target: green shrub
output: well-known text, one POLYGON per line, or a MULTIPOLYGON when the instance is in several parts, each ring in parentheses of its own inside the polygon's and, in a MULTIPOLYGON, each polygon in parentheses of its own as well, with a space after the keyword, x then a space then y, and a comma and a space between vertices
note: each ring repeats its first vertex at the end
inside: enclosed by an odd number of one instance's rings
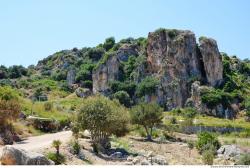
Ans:
POLYGON ((79 154, 81 148, 79 142, 77 140, 73 140, 75 141, 71 142, 71 145, 73 150, 73 154, 77 154, 75 155, 79 154))
POLYGON ((125 91, 119 91, 115 93, 112 97, 114 99, 120 100, 119 101, 120 103, 127 107, 129 107, 131 103, 131 100, 129 94, 125 91))
POLYGON ((216 136, 213 134, 206 132, 202 132, 198 134, 198 140, 196 146, 200 153, 201 153, 208 148, 211 148, 209 147, 213 146, 215 151, 216 150, 220 147, 220 144, 216 136))
POLYGON ((202 155, 202 159, 204 164, 209 165, 213 165, 214 156, 214 152, 211 150, 207 150, 203 152, 202 155))
POLYGON ((147 139, 150 140, 151 140, 153 128, 158 124, 160 124, 162 121, 163 116, 162 114, 163 110, 158 104, 154 103, 142 103, 133 107, 130 112, 131 119, 133 124, 137 124, 142 126, 144 127, 147 134, 147 139))
POLYGON ((88 129, 91 133, 91 137, 95 146, 101 146, 105 149, 106 148, 109 141, 109 137, 112 135, 121 136, 125 135, 128 132, 129 116, 128 112, 123 106, 122 107, 118 101, 113 101, 105 97, 101 96, 97 96, 93 97, 89 97, 86 99, 84 99, 82 105, 78 111, 77 117, 80 128, 83 130, 88 129))
POLYGON ((53 153, 51 153, 51 152, 47 154, 47 158, 55 162, 55 165, 59 165, 64 163, 65 161, 65 156, 61 154, 57 155, 59 154, 53 153))
POLYGON ((115 42, 115 38, 114 37, 110 37, 106 39, 103 45, 103 48, 107 51, 108 51, 114 46, 115 42))
POLYGON ((249 153, 247 154, 243 154, 239 157, 241 158, 236 162, 236 165, 250 165, 250 154, 249 153))
POLYGON ((143 96, 147 94, 150 94, 148 95, 155 93, 155 91, 157 87, 159 84, 159 80, 158 80, 154 77, 149 76, 142 80, 141 84, 140 82, 137 88, 137 91, 136 91, 138 95, 139 96, 143 96))
POLYGON ((46 102, 45 101, 44 106, 45 111, 51 111, 53 108, 53 104, 50 102, 46 102))
POLYGON ((17 91, 8 86, 4 86, 0 87, 0 99, 5 100, 18 100, 19 96, 17 91))
POLYGON ((171 117, 170 120, 170 124, 177 124, 177 121, 175 117, 171 117))

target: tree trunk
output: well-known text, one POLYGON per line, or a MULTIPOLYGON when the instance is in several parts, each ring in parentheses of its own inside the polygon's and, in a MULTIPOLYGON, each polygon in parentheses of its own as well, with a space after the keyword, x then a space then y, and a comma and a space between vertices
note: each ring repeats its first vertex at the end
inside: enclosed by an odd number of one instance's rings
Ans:
POLYGON ((147 127, 145 126, 144 126, 147 136, 147 141, 152 141, 152 138, 150 133, 149 132, 147 127))

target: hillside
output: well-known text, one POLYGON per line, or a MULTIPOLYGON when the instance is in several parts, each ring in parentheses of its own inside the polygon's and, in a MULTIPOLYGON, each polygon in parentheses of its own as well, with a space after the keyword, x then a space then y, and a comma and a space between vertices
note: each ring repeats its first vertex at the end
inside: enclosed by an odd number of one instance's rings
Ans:
POLYGON ((100 93, 111 98, 118 98, 122 104, 129 107, 143 101, 149 102, 154 100, 161 105, 164 109, 169 111, 177 108, 192 107, 205 114, 225 118, 231 118, 237 115, 241 111, 245 109, 245 105, 249 102, 250 83, 249 79, 250 71, 250 64, 249 60, 241 60, 234 56, 230 57, 225 53, 221 53, 218 49, 216 41, 210 38, 200 37, 198 42, 193 32, 184 30, 166 29, 159 29, 154 32, 150 32, 147 38, 140 38, 136 39, 130 38, 124 39, 118 42, 112 37, 107 39, 102 43, 95 47, 85 47, 81 49, 74 48, 71 50, 66 50, 60 51, 38 62, 36 66, 30 66, 27 68, 20 66, 14 66, 7 68, 3 66, 0 67, 0 85, 10 85, 19 90, 25 98, 37 100, 51 100, 65 97, 75 92, 78 96, 83 97, 93 94, 100 93))

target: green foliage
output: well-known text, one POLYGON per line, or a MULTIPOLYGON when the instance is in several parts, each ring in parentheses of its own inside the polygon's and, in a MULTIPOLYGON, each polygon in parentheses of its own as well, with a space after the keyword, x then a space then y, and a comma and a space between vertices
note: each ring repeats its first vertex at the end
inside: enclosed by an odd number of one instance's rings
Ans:
POLYGON ((115 93, 119 91, 126 91, 130 96, 131 98, 134 94, 136 89, 136 84, 133 82, 126 81, 126 82, 115 81, 111 81, 110 83, 109 81, 109 85, 113 93, 115 93))
POLYGON ((178 31, 175 29, 171 29, 167 30, 168 35, 171 39, 175 38, 178 34, 178 31))
POLYGON ((0 99, 5 100, 18 100, 19 96, 18 92, 15 90, 8 86, 4 86, 2 88, 0 85, 0 99))
POLYGON ((125 80, 127 80, 131 79, 131 75, 134 70, 135 70, 136 66, 136 57, 134 56, 129 56, 128 60, 127 62, 123 62, 123 64, 124 68, 123 66, 124 72, 125 80))
POLYGON ((5 66, 1 65, 0 68, 0 79, 3 79, 8 78, 8 70, 5 66))
POLYGON ((180 115, 184 117, 186 119, 193 119, 197 114, 197 113, 196 109, 189 107, 185 108, 177 108, 172 110, 171 112, 175 115, 180 115))
POLYGON ((214 156, 214 152, 211 150, 206 150, 208 151, 204 151, 202 154, 202 159, 204 164, 209 165, 213 165, 214 156))
POLYGON ((4 128, 6 125, 7 124, 10 122, 10 123, 17 119, 19 116, 21 109, 19 102, 17 100, 13 99, 10 100, 0 99, 0 128, 4 128))
POLYGON ((71 143, 71 145, 73 150, 73 154, 77 154, 75 155, 79 154, 79 153, 81 149, 81 147, 78 141, 77 140, 73 140, 71 143))
POLYGON ((198 140, 196 146, 199 151, 199 152, 204 153, 202 152, 208 149, 209 148, 210 150, 213 146, 215 151, 216 150, 220 147, 220 144, 216 136, 213 134, 206 132, 202 132, 198 134, 198 140))
POLYGON ((210 89, 203 90, 203 92, 201 94, 201 98, 202 102, 208 105, 208 107, 214 107, 219 104, 221 103, 222 104, 226 106, 231 104, 231 102, 235 96, 238 96, 231 93, 231 94, 218 89, 219 90, 216 90, 212 88, 210 89))
POLYGON ((55 165, 59 165, 64 163, 66 160, 64 155, 60 154, 59 155, 54 153, 51 153, 51 152, 47 154, 47 158, 53 161, 54 161, 55 165))
POLYGON ((120 100, 118 101, 126 107, 129 107, 131 103, 131 100, 129 94, 125 91, 119 91, 115 93, 112 97, 114 99, 120 100))
POLYGON ((53 107, 53 104, 50 102, 45 102, 44 105, 44 109, 47 111, 51 111, 53 107))
POLYGON ((236 163, 236 165, 250 165, 250 154, 248 153, 244 154, 243 153, 240 157, 240 158, 236 163))
POLYGON ((94 67, 94 64, 90 63, 86 63, 81 65, 79 70, 76 75, 76 82, 86 81, 89 80, 87 81, 92 81, 92 71, 94 67))
POLYGON ((87 129, 91 132, 91 136, 94 144, 99 144, 103 147, 103 142, 107 142, 110 135, 123 136, 128 130, 128 126, 129 116, 127 110, 116 101, 113 101, 105 97, 101 96, 97 96, 95 97, 90 97, 86 99, 84 99, 79 111, 78 112, 78 123, 82 130, 87 129))
POLYGON ((143 96, 147 94, 152 94, 154 93, 156 89, 159 84, 159 80, 156 79, 156 78, 149 76, 145 78, 145 80, 144 78, 140 84, 139 82, 139 84, 136 91, 139 96, 143 96))
POLYGON ((60 147, 62 143, 60 140, 55 140, 52 142, 52 146, 56 149, 56 154, 59 155, 60 153, 59 154, 60 147))
POLYGON ((66 80, 67 76, 67 72, 62 70, 59 70, 55 72, 52 74, 52 79, 57 80, 55 81, 59 81, 66 80))
POLYGON ((250 117, 250 97, 247 97, 244 102, 245 107, 246 111, 246 116, 250 117))
POLYGON ((114 46, 115 42, 115 38, 114 37, 110 37, 106 39, 103 45, 103 48, 107 51, 108 51, 114 46))
POLYGON ((27 74, 27 69, 20 65, 20 66, 15 65, 10 67, 9 66, 8 74, 9 72, 9 77, 12 79, 16 78, 20 78, 22 76, 26 76, 27 74))
POLYGON ((133 107, 130 112, 131 119, 133 124, 137 124, 142 126, 144 127, 147 134, 149 140, 151 140, 152 132, 153 127, 154 127, 158 124, 162 123, 163 114, 162 116, 163 109, 157 104, 155 103, 142 103, 133 107))

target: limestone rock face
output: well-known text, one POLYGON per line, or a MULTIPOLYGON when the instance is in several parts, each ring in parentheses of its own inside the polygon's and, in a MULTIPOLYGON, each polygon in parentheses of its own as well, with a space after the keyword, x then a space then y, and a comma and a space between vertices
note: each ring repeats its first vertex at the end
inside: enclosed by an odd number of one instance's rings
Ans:
POLYGON ((166 105, 167 109, 171 109, 177 107, 182 107, 185 103, 187 99, 190 95, 188 87, 193 79, 200 79, 202 75, 201 76, 200 64, 201 66, 200 58, 196 51, 197 50, 196 43, 195 35, 191 31, 171 30, 160 30, 153 33, 149 33, 148 39, 147 54, 147 59, 149 66, 149 72, 160 79, 161 83, 157 91, 158 102, 161 103, 169 102, 166 105))
POLYGON ((102 64, 94 71, 92 76, 93 82, 93 93, 99 93, 97 92, 104 93, 108 90, 109 86, 108 85, 109 81, 116 80, 118 79, 119 71, 119 63, 118 59, 116 55, 111 55, 106 62, 102 64))
POLYGON ((217 44, 215 40, 210 38, 204 38, 204 37, 199 39, 199 43, 200 43, 199 47, 202 57, 204 64, 204 69, 206 73, 207 82, 212 86, 216 86, 223 78, 223 72, 222 57, 219 52, 217 44))
POLYGON ((44 155, 36 153, 30 152, 24 151, 26 150, 19 149, 9 146, 5 146, 3 149, 2 154, 0 158, 1 164, 6 165, 54 165, 54 162, 46 158, 44 155))
POLYGON ((67 79, 67 84, 70 86, 74 84, 75 82, 75 78, 76 74, 75 70, 72 69, 68 71, 67 73, 67 77, 66 81, 67 79))
POLYGON ((118 49, 117 54, 117 56, 120 61, 127 61, 130 55, 131 56, 137 56, 139 51, 139 49, 137 45, 133 44, 124 44, 118 49))

